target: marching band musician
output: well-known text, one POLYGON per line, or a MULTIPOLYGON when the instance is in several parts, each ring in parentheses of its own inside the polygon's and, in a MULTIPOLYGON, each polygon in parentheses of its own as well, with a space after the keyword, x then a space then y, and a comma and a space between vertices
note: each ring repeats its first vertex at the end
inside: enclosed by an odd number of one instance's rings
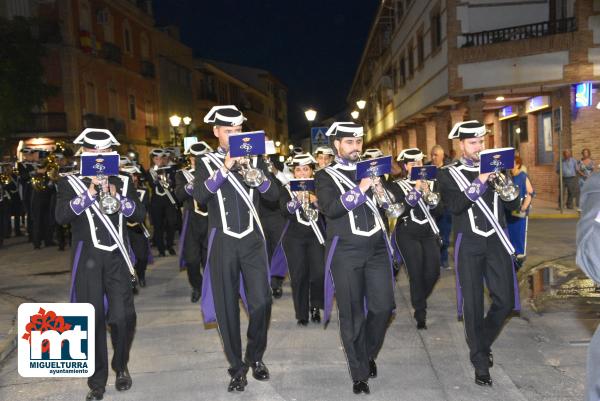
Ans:
MULTIPOLYGON (((319 226, 319 213, 316 205, 317 199, 315 195, 307 191, 301 192, 292 192, 287 184, 280 196, 280 207, 288 221, 283 239, 283 246, 290 273, 290 277, 295 313, 298 325, 307 326, 309 318, 309 310, 311 320, 317 324, 321 321, 320 309, 323 309, 324 283, 324 234, 319 226)), ((301 179, 312 178, 316 160, 307 152, 306 154, 296 155, 291 161, 294 178, 301 179)))
MULTIPOLYGON (((110 326, 111 338, 114 351, 111 366, 116 372, 115 388, 119 391, 129 390, 133 382, 127 368, 136 322, 136 315, 133 301, 132 282, 133 268, 125 245, 127 241, 124 219, 129 218, 141 223, 146 211, 139 201, 130 178, 121 175, 100 179, 96 176, 86 177, 74 173, 63 176, 58 182, 58 195, 56 211, 56 219, 59 224, 71 224, 74 249, 71 295, 71 302, 91 303, 95 309, 95 372, 88 380, 89 391, 85 400, 102 400, 109 370, 106 337, 106 323, 110 326), (99 204, 107 195, 120 201, 119 209, 113 214, 106 214, 107 210, 101 209, 99 204)), ((102 129, 87 128, 75 139, 74 144, 81 145, 84 152, 99 153, 110 152, 113 145, 120 145, 110 131, 102 129)))
POLYGON ((32 188, 31 183, 31 178, 36 172, 37 161, 39 157, 38 150, 32 149, 28 147, 23 147, 21 150, 22 158, 21 162, 17 163, 17 167, 19 178, 19 190, 25 211, 26 217, 26 227, 28 235, 28 241, 32 243, 33 237, 31 203, 32 188))
POLYGON ((425 180, 410 181, 412 169, 423 166, 422 162, 424 155, 418 148, 410 148, 402 151, 397 158, 405 174, 405 178, 395 181, 397 188, 395 192, 396 199, 403 201, 406 206, 404 213, 399 217, 395 227, 395 241, 406 266, 410 284, 411 303, 414 310, 414 317, 417 322, 417 329, 426 329, 426 317, 427 299, 431 293, 440 275, 439 231, 434 218, 442 212, 443 208, 438 195, 438 203, 434 204, 425 197, 426 193, 433 191, 433 183, 425 180))
POLYGON ((437 176, 445 206, 454 216, 455 244, 455 265, 459 285, 456 291, 461 291, 463 299, 462 307, 466 338, 470 351, 470 360, 474 367, 476 385, 491 386, 493 382, 488 369, 493 365, 491 346, 499 334, 505 321, 515 305, 514 274, 511 245, 504 231, 506 224, 506 210, 516 210, 520 205, 519 197, 510 202, 502 200, 488 181, 493 173, 479 173, 480 153, 485 149, 484 140, 487 131, 485 125, 475 120, 455 124, 449 135, 449 139, 458 139, 462 155, 460 159, 442 168, 437 176), (484 319, 484 278, 493 303, 484 319))
MULTIPOLYGON (((377 367, 375 361, 383 343, 386 330, 394 308, 393 280, 389 242, 379 208, 372 200, 372 188, 376 185, 370 177, 355 181, 356 164, 362 151, 363 139, 363 127, 357 124, 336 122, 328 129, 327 136, 333 136, 337 155, 333 164, 317 172, 315 180, 319 208, 326 218, 326 245, 325 288, 325 321, 328 322, 331 305, 332 284, 334 284, 339 314, 341 337, 348 363, 355 394, 370 393, 368 379, 377 377, 377 367)), ((380 185, 384 180, 377 180, 380 185)))
POLYGON ((40 249, 43 240, 45 247, 55 246, 56 244, 53 240, 55 221, 53 217, 53 209, 51 209, 53 202, 52 198, 55 193, 55 180, 50 177, 49 173, 52 166, 49 157, 42 161, 35 174, 31 176, 32 190, 31 194, 32 234, 32 240, 34 249, 40 249))
POLYGON ((189 282, 192 288, 191 302, 195 303, 200 299, 202 288, 202 278, 201 268, 206 263, 207 245, 208 215, 206 208, 193 199, 194 177, 197 157, 213 151, 213 150, 204 140, 191 145, 184 153, 189 157, 190 169, 182 168, 176 175, 176 181, 175 194, 178 200, 183 204, 184 214, 179 245, 180 268, 186 268, 189 282))
POLYGON ((198 203, 207 205, 209 224, 208 254, 202 293, 202 307, 205 321, 212 319, 213 306, 226 357, 230 365, 229 372, 231 379, 227 391, 243 391, 247 384, 246 375, 249 365, 256 380, 269 380, 269 371, 262 359, 267 346, 267 332, 270 318, 272 301, 268 279, 269 269, 265 246, 265 238, 257 210, 261 197, 271 202, 279 199, 279 190, 274 177, 266 172, 266 166, 261 157, 251 157, 248 169, 258 169, 265 173, 264 180, 256 187, 250 187, 241 174, 239 167, 245 158, 231 157, 229 151, 229 135, 240 133, 245 119, 242 113, 234 106, 214 106, 204 118, 204 122, 213 125, 213 133, 220 143, 217 151, 200 156, 195 173, 194 198, 198 203), (239 297, 240 293, 245 295, 249 318, 246 353, 243 360, 240 334, 239 297))
POLYGON ((320 146, 315 149, 314 154, 317 163, 316 170, 322 169, 330 165, 334 158, 334 152, 330 147, 326 146, 320 146))
POLYGON ((171 255, 175 255, 176 253, 173 247, 174 238, 177 222, 178 206, 173 190, 175 182, 175 167, 169 164, 169 153, 162 149, 153 149, 150 154, 154 166, 148 170, 148 181, 152 188, 152 194, 150 202, 150 215, 154 230, 153 241, 159 252, 159 256, 165 256, 165 249, 171 255))
MULTIPOLYGON (((132 260, 137 278, 137 284, 143 289, 146 285, 146 275, 147 265, 153 263, 153 260, 150 245, 150 234, 146 227, 144 222, 145 213, 141 223, 129 217, 126 222, 129 239, 129 244, 131 248, 132 260)), ((142 173, 138 166, 134 164, 126 157, 125 164, 121 167, 121 171, 129 176, 135 190, 140 203, 144 206, 145 211, 149 210, 149 200, 148 191, 142 183, 141 180, 142 173)), ((134 295, 138 292, 137 285, 134 288, 134 295)))

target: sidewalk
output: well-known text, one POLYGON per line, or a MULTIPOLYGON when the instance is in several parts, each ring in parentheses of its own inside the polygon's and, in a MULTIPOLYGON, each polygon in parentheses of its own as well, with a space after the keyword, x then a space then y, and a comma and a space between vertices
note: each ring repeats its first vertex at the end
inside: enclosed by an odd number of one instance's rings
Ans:
POLYGON ((563 218, 568 219, 579 219, 579 214, 576 209, 570 209, 564 208, 562 214, 556 202, 554 202, 536 198, 534 198, 531 209, 530 214, 530 219, 546 219, 550 218, 555 219, 563 218))

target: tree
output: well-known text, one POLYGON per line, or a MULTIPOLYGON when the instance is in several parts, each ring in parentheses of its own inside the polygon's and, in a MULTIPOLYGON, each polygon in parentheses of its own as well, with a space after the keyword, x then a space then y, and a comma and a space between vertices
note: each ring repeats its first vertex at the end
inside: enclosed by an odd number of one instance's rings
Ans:
POLYGON ((20 126, 24 124, 31 115, 33 108, 42 106, 46 98, 56 93, 56 88, 44 83, 44 69, 42 63, 42 59, 45 53, 45 48, 39 39, 32 34, 35 24, 33 20, 18 17, 11 20, 0 18, 0 41, 5 44, 0 46, 0 138, 4 141, 20 126))

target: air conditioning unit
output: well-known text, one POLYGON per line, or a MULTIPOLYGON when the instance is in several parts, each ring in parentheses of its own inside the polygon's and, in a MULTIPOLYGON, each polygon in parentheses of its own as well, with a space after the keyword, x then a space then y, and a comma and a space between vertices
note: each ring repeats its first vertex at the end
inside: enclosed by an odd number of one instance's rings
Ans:
POLYGON ((108 9, 104 8, 97 10, 96 17, 97 23, 101 25, 107 25, 109 22, 110 15, 108 9))

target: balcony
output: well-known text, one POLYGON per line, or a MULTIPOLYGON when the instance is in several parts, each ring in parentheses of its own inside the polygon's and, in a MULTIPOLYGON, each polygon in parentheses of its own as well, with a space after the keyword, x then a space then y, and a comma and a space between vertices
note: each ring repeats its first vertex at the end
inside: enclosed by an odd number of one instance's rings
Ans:
POLYGON ((104 116, 89 113, 84 115, 83 116, 83 124, 84 128, 107 128, 106 120, 104 116))
POLYGON ((122 63, 122 55, 121 48, 112 43, 108 42, 104 42, 102 46, 102 57, 106 60, 113 63, 120 64, 122 63))
POLYGON ((61 132, 66 132, 67 128, 66 113, 36 113, 31 115, 31 118, 26 121, 23 125, 15 131, 19 133, 38 133, 61 132))
POLYGON ((151 62, 146 60, 142 60, 141 63, 141 75, 147 78, 154 78, 155 76, 155 65, 151 62))
POLYGON ((573 32, 578 30, 575 17, 563 19, 543 22, 525 25, 510 27, 487 31, 463 34, 465 42, 461 47, 465 48, 490 44, 521 40, 542 37, 557 34, 573 32))

